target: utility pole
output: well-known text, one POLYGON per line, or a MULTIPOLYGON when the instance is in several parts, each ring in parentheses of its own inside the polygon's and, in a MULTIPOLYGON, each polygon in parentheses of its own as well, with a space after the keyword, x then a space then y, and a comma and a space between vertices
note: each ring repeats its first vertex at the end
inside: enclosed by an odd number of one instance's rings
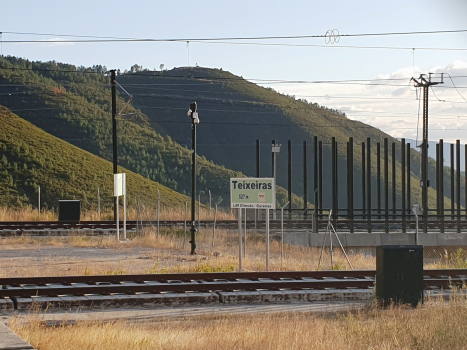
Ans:
POLYGON ((199 121, 197 110, 197 102, 191 103, 187 114, 192 120, 192 185, 191 208, 191 226, 190 230, 191 234, 191 255, 195 255, 196 253, 195 235, 196 231, 195 224, 196 197, 196 128, 199 121))
POLYGON ((432 82, 432 73, 429 73, 428 76, 425 74, 421 74, 418 80, 414 78, 410 79, 414 81, 414 88, 423 87, 423 137, 421 147, 421 153, 422 157, 421 162, 421 168, 422 206, 422 214, 425 221, 427 217, 428 211, 428 189, 429 185, 428 174, 428 107, 429 87, 435 85, 444 83, 443 80, 443 73, 441 73, 441 82, 432 82))
MULTIPOLYGON (((113 173, 116 174, 118 173, 117 166, 118 162, 117 161, 117 125, 116 118, 117 114, 116 107, 116 70, 110 70, 111 76, 111 85, 112 107, 112 125, 113 159, 113 173)), ((114 209, 114 220, 117 220, 118 196, 115 196, 114 209)))

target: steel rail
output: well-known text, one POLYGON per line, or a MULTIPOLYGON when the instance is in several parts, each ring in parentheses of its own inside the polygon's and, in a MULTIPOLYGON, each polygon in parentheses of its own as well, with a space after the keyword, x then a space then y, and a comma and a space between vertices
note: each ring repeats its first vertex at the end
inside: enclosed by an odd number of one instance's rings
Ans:
POLYGON ((217 280, 221 280, 234 281, 238 279, 256 281, 267 278, 268 279, 278 280, 282 278, 296 279, 309 278, 319 279, 328 278, 336 278, 340 279, 349 278, 357 278, 374 277, 376 274, 375 270, 356 270, 352 271, 282 271, 260 272, 230 272, 208 273, 180 273, 156 274, 107 275, 64 276, 40 277, 16 277, 0 278, 0 286, 19 286, 23 284, 34 284, 39 286, 43 286, 49 284, 57 284, 70 285, 74 283, 78 283, 95 284, 101 282, 107 282, 116 284, 127 281, 142 283, 146 281, 164 283, 169 283, 169 281, 180 281, 184 282, 197 281, 202 281, 211 282, 217 280))
MULTIPOLYGON (((40 277, 14 278, 0 278, 0 297, 23 298, 42 296, 52 297, 62 295, 70 295, 79 296, 83 295, 144 294, 203 292, 224 291, 291 290, 299 290, 310 289, 319 290, 331 288, 336 289, 347 289, 351 288, 366 289, 374 287, 376 271, 372 270, 361 270, 357 271, 307 271, 273 272, 212 273, 145 275, 90 276, 40 277)), ((440 288, 447 288, 464 285, 467 279, 467 269, 462 269, 424 270, 424 283, 425 289, 440 288)))
MULTIPOLYGON (((102 221, 82 221, 70 222, 48 221, 6 221, 0 222, 0 235, 4 235, 11 231, 18 233, 23 233, 21 231, 65 229, 63 230, 76 229, 103 230, 115 230, 116 226, 114 221, 100 220, 102 221)), ((384 219, 372 218, 370 222, 364 219, 352 219, 340 218, 336 223, 337 227, 347 228, 352 227, 356 230, 366 232, 370 226, 372 231, 385 231, 388 224, 390 229, 397 228, 402 225, 401 219, 390 219, 388 222, 384 219)), ((284 227, 287 229, 306 229, 310 230, 312 226, 312 220, 293 219, 284 221, 284 227)), ((447 219, 446 217, 442 225, 445 230, 454 230, 467 228, 467 220, 447 219)), ((145 220, 141 221, 127 220, 127 229, 133 229, 140 225, 143 226, 157 226, 157 220, 145 220)), ((217 220, 216 225, 230 229, 235 229, 239 223, 235 220, 217 220)), ((159 220, 159 226, 184 226, 185 220, 159 220)), ((248 229, 258 228, 265 229, 265 222, 261 221, 257 221, 255 226, 255 220, 248 220, 246 224, 248 229)), ((425 226, 430 229, 439 229, 441 224, 437 221, 432 221, 430 217, 425 226)), ((276 230, 280 229, 281 224, 280 220, 270 220, 270 225, 271 229, 276 230)), ((213 225, 213 220, 202 220, 199 225, 204 226, 213 225)), ((326 220, 318 220, 319 229, 325 229, 327 222, 326 220)), ((415 229, 415 222, 407 221, 406 224, 408 229, 415 229)), ((124 221, 120 221, 120 228, 124 221)))
MULTIPOLYGON (((87 221, 69 222, 47 221, 4 221, 0 223, 0 230, 30 230, 53 229, 109 229, 116 229, 115 221, 87 221)), ((157 226, 157 220, 145 220, 143 221, 127 220, 127 228, 131 229, 135 228, 139 225, 144 226, 157 226)), ((286 228, 310 228, 312 224, 310 220, 306 220, 295 221, 293 220, 285 222, 286 228)), ((185 224, 185 220, 159 220, 159 226, 181 226, 185 224)), ((230 228, 236 228, 237 222, 236 220, 216 220, 216 226, 227 226, 230 228)), ((203 220, 199 222, 201 226, 212 225, 214 221, 210 220, 203 220)), ((271 220, 272 227, 279 229, 280 227, 280 220, 271 220)), ((247 221, 247 228, 254 228, 254 221, 247 221)), ((120 221, 119 226, 122 227, 124 221, 120 221)), ((261 222, 257 224, 261 226, 261 222)))

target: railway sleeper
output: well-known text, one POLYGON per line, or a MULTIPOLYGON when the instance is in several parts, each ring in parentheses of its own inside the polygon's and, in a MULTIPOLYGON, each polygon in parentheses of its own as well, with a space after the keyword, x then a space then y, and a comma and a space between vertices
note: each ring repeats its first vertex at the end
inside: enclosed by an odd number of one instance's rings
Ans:
POLYGON ((67 310, 72 311, 105 309, 112 308, 129 308, 140 307, 144 308, 165 307, 173 307, 191 305, 240 304, 283 303, 306 302, 335 301, 357 301, 371 300, 374 294, 372 289, 330 289, 326 290, 266 290, 225 292, 221 291, 211 292, 163 293, 159 294, 139 293, 133 295, 121 294, 76 296, 72 295, 50 296, 16 297, 0 299, 0 313, 9 314, 15 310, 24 311, 42 311, 67 310))
POLYGON ((16 310, 86 310, 112 308, 139 307, 151 307, 166 306, 171 307, 187 305, 194 305, 219 304, 219 294, 211 292, 207 293, 187 292, 189 293, 164 293, 160 294, 140 293, 133 295, 122 294, 100 295, 94 295, 74 296, 70 295, 50 297, 51 296, 42 296, 26 298, 15 297, 8 310, 5 306, 5 311, 9 310, 13 311, 13 302, 16 310))

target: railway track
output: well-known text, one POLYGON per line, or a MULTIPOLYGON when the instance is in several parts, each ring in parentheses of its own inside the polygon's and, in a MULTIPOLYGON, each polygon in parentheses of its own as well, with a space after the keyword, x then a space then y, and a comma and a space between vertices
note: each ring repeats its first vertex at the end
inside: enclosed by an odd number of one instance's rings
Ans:
MULTIPOLYGON (((6 236, 24 234, 33 234, 37 235, 46 234, 60 233, 64 231, 79 230, 89 234, 109 234, 116 229, 115 221, 111 220, 102 220, 98 221, 82 221, 70 222, 48 221, 6 221, 0 222, 0 236, 6 236)), ((391 219, 387 220, 374 218, 370 221, 361 219, 340 219, 335 222, 335 228, 349 232, 402 232, 403 227, 401 219, 391 219)), ((458 221, 453 219, 444 219, 442 228, 439 221, 428 221, 426 224, 427 229, 438 232, 456 232, 467 229, 467 221, 463 220, 458 221)), ((284 220, 284 229, 297 231, 304 230, 311 231, 312 227, 312 220, 307 220, 284 220)), ((127 220, 127 229, 131 230, 144 227, 156 227, 158 224, 157 220, 127 220)), ((189 221, 181 220, 159 220, 159 227, 182 227, 191 225, 189 221)), ((220 229, 238 229, 238 220, 216 220, 216 226, 220 229)), ((246 225, 247 229, 265 229, 265 222, 260 220, 256 222, 253 220, 247 220, 246 225)), ((270 229, 276 232, 281 229, 281 220, 270 220, 270 229)), ((199 222, 196 220, 196 226, 205 227, 210 227, 214 224, 212 220, 203 220, 199 222)), ((406 221, 405 226, 406 230, 415 232, 416 228, 416 221, 406 221)), ((320 232, 325 232, 327 225, 327 220, 318 220, 318 228, 320 232)), ((123 221, 119 221, 119 227, 123 228, 123 221)), ((423 229, 421 221, 420 223, 419 230, 423 229)))
MULTIPOLYGON (((47 221, 6 221, 0 222, 0 235, 22 234, 32 232, 37 233, 41 231, 65 230, 108 231, 116 229, 115 221, 85 221, 69 222, 47 221)), ((313 223, 309 220, 292 221, 284 221, 284 229, 311 229, 313 223)), ((127 229, 132 230, 138 227, 154 227, 158 225, 157 220, 145 220, 141 221, 127 220, 127 229)), ((216 226, 221 229, 234 229, 238 228, 238 221, 234 220, 216 220, 216 226)), ((163 227, 169 227, 190 225, 189 221, 179 220, 160 220, 159 225, 163 227)), ((271 220, 270 225, 271 229, 280 229, 282 223, 278 220, 271 220)), ((202 220, 199 224, 201 227, 212 226, 214 221, 208 220, 202 220)), ((251 229, 255 228, 255 221, 247 221, 247 228, 251 229)), ((257 222, 256 228, 265 228, 264 222, 257 222)), ((123 228, 123 221, 119 221, 119 227, 123 228)), ((198 222, 195 223, 198 227, 198 222)))
MULTIPOLYGON (((302 271, 280 272, 202 273, 125 275, 73 276, 48 277, 0 278, 0 310, 7 311, 33 308, 60 309, 121 307, 130 306, 167 306, 227 303, 282 302, 299 301, 348 300, 366 300, 372 297, 376 274, 376 270, 358 270, 356 271, 302 271)), ((454 285, 462 286, 467 279, 467 269, 454 269, 452 270, 424 270, 424 278, 425 290, 448 289, 454 285)))

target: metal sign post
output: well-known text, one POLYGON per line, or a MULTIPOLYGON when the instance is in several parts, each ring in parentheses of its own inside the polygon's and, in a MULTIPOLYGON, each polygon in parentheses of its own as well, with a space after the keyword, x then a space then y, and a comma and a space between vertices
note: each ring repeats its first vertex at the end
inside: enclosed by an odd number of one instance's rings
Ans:
POLYGON ((242 209, 266 209, 266 270, 269 270, 269 209, 275 209, 276 198, 275 195, 275 183, 274 178, 230 178, 230 184, 231 208, 237 208, 238 210, 239 247, 239 269, 242 269, 243 242, 242 215, 242 209))
POLYGON ((239 239, 239 272, 241 272, 243 268, 242 265, 242 223, 242 217, 241 212, 242 214, 242 210, 239 206, 238 211, 238 221, 239 239))
POLYGON ((269 221, 269 209, 266 209, 266 271, 269 271, 269 265, 270 241, 270 237, 269 230, 270 232, 269 221))
POLYGON ((283 216, 284 208, 291 202, 287 201, 287 203, 283 206, 281 208, 281 271, 282 269, 284 253, 283 251, 284 241, 284 218, 283 216))
POLYGON ((119 203, 118 196, 124 196, 123 204, 124 208, 124 221, 123 225, 124 235, 124 240, 127 241, 126 232, 126 173, 118 173, 114 175, 114 195, 116 198, 116 219, 115 217, 116 223, 116 232, 117 240, 120 241, 119 217, 119 207, 118 203, 119 203))

